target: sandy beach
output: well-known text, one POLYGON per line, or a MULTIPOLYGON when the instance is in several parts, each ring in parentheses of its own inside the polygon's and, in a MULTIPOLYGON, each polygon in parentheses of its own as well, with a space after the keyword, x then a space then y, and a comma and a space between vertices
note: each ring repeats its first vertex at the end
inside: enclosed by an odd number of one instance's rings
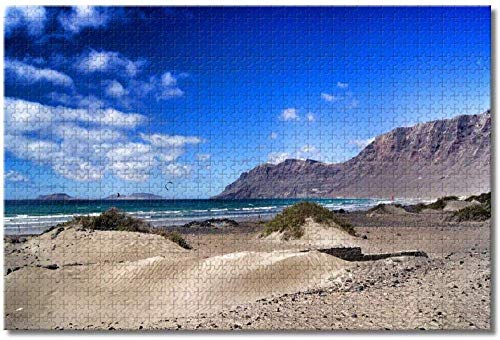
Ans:
POLYGON ((383 214, 353 213, 343 215, 354 226, 358 236, 353 236, 336 229, 329 229, 309 220, 302 239, 285 241, 276 235, 261 237, 262 225, 257 222, 247 222, 237 225, 221 224, 217 227, 195 226, 177 228, 193 249, 187 250, 158 235, 118 231, 89 231, 70 225, 52 230, 39 236, 11 237, 5 242, 5 327, 9 329, 333 329, 490 329, 490 222, 445 222, 448 212, 409 214, 383 214), (339 248, 350 256, 339 253, 339 248))

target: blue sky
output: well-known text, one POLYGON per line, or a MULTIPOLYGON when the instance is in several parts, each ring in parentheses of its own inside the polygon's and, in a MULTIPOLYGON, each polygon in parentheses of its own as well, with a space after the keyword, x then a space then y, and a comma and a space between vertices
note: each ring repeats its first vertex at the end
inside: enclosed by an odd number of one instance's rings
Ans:
POLYGON ((480 113, 490 108, 490 7, 446 8, 125 8, 83 7, 76 8, 10 7, 5 15, 5 198, 29 198, 53 192, 63 192, 83 198, 97 198, 116 193, 149 192, 172 198, 205 198, 218 193, 242 173, 264 162, 278 162, 287 158, 309 158, 329 162, 341 162, 353 157, 376 136, 395 127, 464 114, 480 113), (174 183, 168 192, 164 186, 169 180, 174 183))

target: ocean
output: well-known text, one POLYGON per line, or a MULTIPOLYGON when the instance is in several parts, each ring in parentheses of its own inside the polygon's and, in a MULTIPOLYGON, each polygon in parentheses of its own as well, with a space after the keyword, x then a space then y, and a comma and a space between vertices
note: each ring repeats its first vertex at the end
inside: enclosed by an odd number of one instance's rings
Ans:
MULTIPOLYGON (((269 218, 278 213, 286 207, 305 199, 252 199, 230 200, 186 199, 182 200, 80 200, 54 201, 32 200, 5 200, 4 231, 6 235, 25 234, 37 234, 56 224, 70 220, 73 216, 82 215, 97 215, 110 208, 115 207, 128 213, 135 217, 143 219, 155 226, 164 226, 181 225, 190 221, 214 218, 228 218, 241 221, 259 218, 269 218)), ((364 210, 386 201, 378 199, 307 199, 310 201, 314 201, 332 210, 343 209, 347 211, 364 210)))

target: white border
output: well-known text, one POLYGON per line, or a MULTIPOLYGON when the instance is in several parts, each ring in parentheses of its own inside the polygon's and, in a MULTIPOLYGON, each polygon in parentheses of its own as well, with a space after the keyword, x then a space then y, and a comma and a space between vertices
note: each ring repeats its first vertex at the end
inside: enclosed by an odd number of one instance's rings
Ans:
MULTIPOLYGON (((225 0, 197 1, 188 0, 154 1, 121 1, 117 0, 85 1, 20 1, 8 0, 2 2, 0 20, 0 36, 3 42, 4 15, 6 6, 21 5, 46 5, 53 6, 76 5, 143 6, 235 6, 281 6, 285 5, 302 6, 431 6, 491 6, 494 13, 499 8, 494 1, 463 1, 459 0, 437 1, 413 1, 403 0, 395 1, 371 0, 349 1, 330 1, 326 0, 300 1, 267 0, 263 1, 247 0, 243 2, 238 2, 225 0)), ((343 336, 353 338, 363 338, 370 337, 413 338, 424 336, 428 339, 436 339, 440 337, 452 337, 465 336, 473 338, 481 338, 494 336, 495 327, 498 323, 498 314, 492 304, 492 332, 488 333, 460 332, 397 332, 307 332, 290 332, 286 333, 274 332, 241 332, 229 331, 224 333, 204 332, 180 332, 176 333, 170 332, 98 332, 40 332, 36 333, 24 332, 11 332, 3 331, 2 335, 23 339, 35 336, 40 339, 51 339, 55 336, 65 336, 70 335, 82 337, 111 336, 124 336, 128 338, 135 339, 145 335, 154 336, 170 336, 175 335, 185 338, 197 339, 207 337, 224 337, 237 335, 252 339, 271 336, 275 340, 287 339, 292 336, 296 339, 308 339, 312 336, 319 338, 329 338, 333 336, 343 336)), ((0 188, 0 218, 3 218, 3 127, 3 115, 4 81, 3 68, 4 52, 2 47, 0 54, 0 67, 2 71, 0 75, 0 105, 1 109, 0 122, 0 172, 2 176, 0 188)), ((496 117, 496 105, 497 87, 493 82, 498 79, 498 67, 492 68, 492 92, 491 107, 493 115, 494 137, 499 128, 496 117)), ((496 278, 498 258, 498 251, 494 251, 494 246, 492 252, 492 303, 496 300, 496 278)), ((496 32, 496 26, 493 20, 498 19, 492 12, 492 46, 499 46, 499 36, 496 32)), ((497 165, 492 178, 493 187, 496 190, 494 178, 498 178, 500 171, 498 165, 494 160, 493 164, 497 165)), ((493 138, 494 159, 497 159, 500 152, 497 144, 493 138)), ((0 308, 0 316, 3 325, 3 278, 0 282, 2 290, 2 302, 0 308)), ((496 55, 493 54, 494 48, 492 48, 492 65, 497 65, 496 55)), ((494 206, 499 197, 494 189, 494 206)), ((496 243, 498 231, 493 233, 494 237, 492 244, 496 243)), ((0 257, 3 267, 3 251, 0 251, 0 257)), ((497 210, 494 208, 494 217, 497 210)), ((492 229, 497 227, 494 223, 492 229)))

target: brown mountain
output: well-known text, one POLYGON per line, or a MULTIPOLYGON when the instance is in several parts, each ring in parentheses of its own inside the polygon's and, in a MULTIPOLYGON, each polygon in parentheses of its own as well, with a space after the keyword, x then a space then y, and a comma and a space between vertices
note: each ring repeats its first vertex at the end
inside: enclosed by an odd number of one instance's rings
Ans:
POLYGON ((355 157, 343 163, 330 164, 309 160, 288 159, 276 165, 266 163, 242 174, 239 179, 227 186, 222 193, 214 197, 219 199, 262 198, 331 198, 336 197, 367 198, 390 198, 391 196, 405 198, 434 198, 446 195, 467 195, 490 191, 491 114, 487 112, 476 115, 463 115, 450 119, 433 121, 416 125, 412 127, 401 127, 379 136, 355 157))

